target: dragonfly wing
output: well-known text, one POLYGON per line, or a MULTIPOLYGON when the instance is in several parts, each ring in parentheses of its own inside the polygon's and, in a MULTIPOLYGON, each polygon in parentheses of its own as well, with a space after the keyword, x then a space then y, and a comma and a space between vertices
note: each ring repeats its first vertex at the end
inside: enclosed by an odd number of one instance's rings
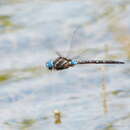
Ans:
POLYGON ((62 57, 61 53, 57 51, 54 52, 60 57, 62 57))
POLYGON ((72 57, 72 59, 81 59, 79 58, 87 52, 87 49, 83 50, 82 50, 79 54, 72 57))
POLYGON ((82 27, 81 25, 77 27, 76 26, 76 30, 75 28, 72 34, 72 37, 69 43, 69 47, 68 52, 66 56, 67 57, 72 59, 74 57, 78 57, 78 55, 81 55, 80 52, 82 53, 84 53, 79 50, 82 50, 85 46, 85 39, 83 39, 87 37, 86 36, 85 28, 82 24, 82 27))

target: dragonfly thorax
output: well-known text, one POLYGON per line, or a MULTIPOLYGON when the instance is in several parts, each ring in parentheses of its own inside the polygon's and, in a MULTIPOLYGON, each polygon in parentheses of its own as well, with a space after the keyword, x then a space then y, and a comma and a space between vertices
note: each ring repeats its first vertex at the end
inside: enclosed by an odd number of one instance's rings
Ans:
POLYGON ((73 60, 63 57, 58 57, 58 58, 54 60, 55 61, 50 60, 46 63, 46 67, 50 70, 60 70, 68 68, 77 64, 79 63, 75 60, 73 60))

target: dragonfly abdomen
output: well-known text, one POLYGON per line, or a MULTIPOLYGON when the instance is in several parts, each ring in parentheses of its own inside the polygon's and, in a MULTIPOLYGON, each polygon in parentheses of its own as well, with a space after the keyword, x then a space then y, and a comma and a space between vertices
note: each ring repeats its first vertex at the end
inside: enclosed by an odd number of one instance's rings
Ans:
POLYGON ((78 61, 78 64, 124 64, 124 62, 119 61, 105 60, 88 60, 86 61, 78 61))

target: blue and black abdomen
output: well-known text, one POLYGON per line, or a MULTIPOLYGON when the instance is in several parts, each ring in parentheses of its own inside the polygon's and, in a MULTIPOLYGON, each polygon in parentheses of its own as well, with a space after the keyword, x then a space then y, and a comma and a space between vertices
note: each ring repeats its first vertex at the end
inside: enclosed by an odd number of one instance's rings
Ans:
POLYGON ((88 60, 86 61, 78 61, 78 64, 123 64, 125 63, 120 61, 106 60, 88 60))

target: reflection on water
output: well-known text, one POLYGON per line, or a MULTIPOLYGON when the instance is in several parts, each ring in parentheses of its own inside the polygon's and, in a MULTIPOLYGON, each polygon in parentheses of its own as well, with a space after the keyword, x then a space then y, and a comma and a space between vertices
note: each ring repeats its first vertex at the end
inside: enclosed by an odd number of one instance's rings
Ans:
POLYGON ((105 73, 106 69, 105 67, 102 67, 103 75, 103 79, 101 88, 102 90, 101 97, 102 95, 101 99, 102 97, 102 100, 104 112, 105 113, 109 112, 109 108, 108 99, 109 95, 108 94, 108 89, 107 84, 106 77, 105 73))
POLYGON ((23 80, 31 78, 34 78, 42 75, 43 74, 44 74, 49 71, 45 70, 46 71, 41 71, 41 66, 38 66, 36 67, 25 68, 21 69, 23 68, 19 69, 14 69, 8 70, 1 72, 0 77, 0 82, 10 81, 14 81, 15 80, 16 81, 23 80))
POLYGON ((12 32, 19 29, 20 27, 13 23, 12 19, 11 21, 11 16, 10 16, 2 15, 4 16, 0 16, 0 33, 7 32, 12 32))
POLYGON ((57 110, 55 110, 54 113, 54 119, 55 119, 54 123, 57 124, 61 124, 62 123, 61 118, 61 112, 57 110))
POLYGON ((122 129, 129 130, 130 128, 129 121, 130 123, 130 99, 129 101, 130 94, 129 81, 130 71, 129 63, 130 55, 129 21, 130 19, 129 15, 130 5, 128 0, 112 0, 108 1, 102 0, 75 0, 77 1, 69 0, 51 0, 47 1, 43 0, 33 0, 33 2, 29 0, 6 0, 4 1, 0 1, 0 58, 1 62, 0 67, 0 111, 1 115, 0 122, 0 126, 2 130, 41 130, 45 129, 54 130, 60 129, 83 130, 89 129, 90 130, 118 130, 122 129), (108 59, 126 61, 125 65, 80 65, 67 70, 58 72, 54 71, 51 72, 46 69, 45 64, 48 59, 56 58, 56 52, 58 50, 63 54, 71 47, 70 53, 74 53, 74 55, 81 53, 80 59, 108 59), (72 41, 72 46, 69 44, 71 40, 73 33, 78 28, 79 28, 72 41), (81 54, 83 50, 85 53, 81 54))

